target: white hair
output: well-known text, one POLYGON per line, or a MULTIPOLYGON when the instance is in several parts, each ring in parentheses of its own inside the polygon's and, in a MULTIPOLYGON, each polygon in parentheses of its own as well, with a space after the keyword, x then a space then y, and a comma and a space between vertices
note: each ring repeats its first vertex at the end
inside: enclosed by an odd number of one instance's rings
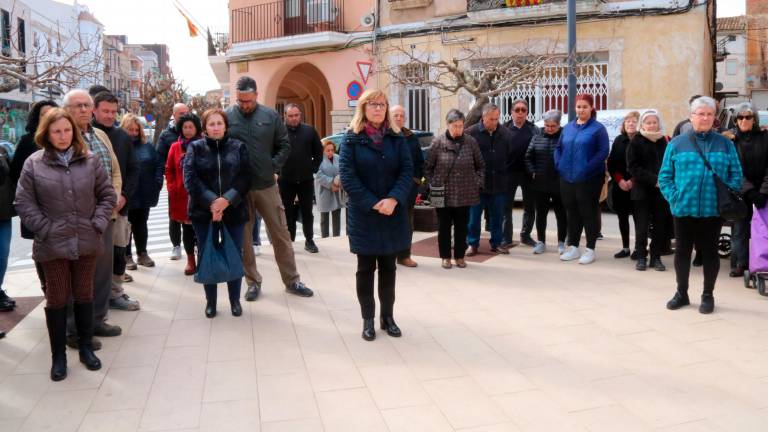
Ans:
POLYGON ((70 101, 73 97, 78 96, 85 95, 90 101, 93 105, 93 99, 87 91, 83 89, 73 89, 67 92, 63 98, 63 106, 70 106, 70 101))
POLYGON ((562 115, 562 113, 558 110, 549 110, 543 114, 542 119, 544 122, 549 121, 557 123, 559 125, 561 121, 562 115))
POLYGON ((697 110, 701 108, 709 108, 713 110, 713 111, 717 111, 717 105, 716 101, 712 98, 707 96, 701 96, 701 97, 694 99, 690 105, 690 112, 693 113, 697 110))
POLYGON ((647 117, 654 116, 657 118, 658 123, 660 132, 664 132, 664 126, 661 115, 658 111, 654 109, 650 109, 643 112, 639 120, 640 127, 642 127, 643 122, 647 117))

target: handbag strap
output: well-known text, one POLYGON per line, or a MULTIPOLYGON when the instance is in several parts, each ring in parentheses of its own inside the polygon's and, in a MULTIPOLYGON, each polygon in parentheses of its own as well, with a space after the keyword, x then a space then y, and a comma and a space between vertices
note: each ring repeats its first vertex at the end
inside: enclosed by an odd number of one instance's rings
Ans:
POLYGON ((459 156, 461 149, 461 144, 457 144, 457 150, 456 155, 453 160, 453 161, 446 174, 446 181, 442 182, 445 184, 450 176, 459 156))
POLYGON ((696 140, 693 132, 688 134, 691 142, 706 166, 709 169, 713 176, 717 177, 719 179, 718 175, 712 167, 707 159, 704 154, 703 151, 696 140))

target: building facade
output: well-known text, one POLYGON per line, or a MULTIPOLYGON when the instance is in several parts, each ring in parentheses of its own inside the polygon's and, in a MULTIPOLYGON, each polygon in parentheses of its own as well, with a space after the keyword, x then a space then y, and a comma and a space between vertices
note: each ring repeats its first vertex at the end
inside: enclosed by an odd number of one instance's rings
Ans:
MULTIPOLYGON (((231 0, 229 46, 225 54, 211 61, 214 71, 227 67, 228 79, 219 81, 233 92, 233 86, 239 77, 247 74, 257 80, 260 103, 280 109, 287 101, 303 105, 307 122, 315 125, 322 134, 338 132, 347 125, 360 92, 369 87, 385 88, 392 103, 405 105, 412 128, 436 131, 444 127, 442 119, 451 107, 468 111, 475 98, 465 91, 440 91, 422 81, 447 79, 431 66, 442 61, 456 64, 467 73, 474 73, 487 62, 505 58, 544 56, 566 58, 566 0, 511 2, 492 0, 395 0, 387 1, 301 0, 278 2, 251 0, 231 0)), ((714 30, 710 24, 714 1, 649 0, 645 1, 577 1, 578 21, 578 91, 593 93, 599 109, 658 108, 670 122, 687 116, 687 101, 691 94, 714 94, 714 30)), ((548 109, 567 109, 566 67, 563 61, 553 63, 533 82, 513 88, 493 99, 502 107, 503 118, 508 120, 510 101, 519 98, 529 100, 533 121, 548 109)))

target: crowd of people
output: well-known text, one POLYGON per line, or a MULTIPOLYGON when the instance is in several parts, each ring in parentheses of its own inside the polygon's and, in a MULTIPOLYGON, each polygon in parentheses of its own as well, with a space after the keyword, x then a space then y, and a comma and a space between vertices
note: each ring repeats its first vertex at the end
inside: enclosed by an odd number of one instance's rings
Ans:
MULTIPOLYGON (((61 108, 49 100, 34 105, 26 132, 11 155, 0 146, 0 284, 7 265, 13 215, 21 218, 22 238, 33 239, 33 258, 46 300, 45 312, 52 354, 51 379, 59 382, 67 376, 66 345, 78 350, 80 360, 90 371, 100 369, 98 337, 120 336, 123 329, 108 322, 109 309, 136 311, 142 306, 125 292, 124 284, 133 280, 125 271, 156 266, 147 249, 149 211, 156 206, 164 183, 167 189, 170 260, 181 260, 183 247, 187 261, 183 271, 203 285, 206 301, 204 313, 209 319, 217 316, 217 285, 226 282, 231 315, 242 316, 241 296, 248 302, 259 298, 263 279, 256 262, 259 225, 265 223, 285 292, 305 298, 315 293, 300 280, 293 248, 299 221, 304 235, 304 249, 311 254, 320 252, 313 238, 313 205, 320 213, 321 237, 341 235, 342 208, 351 252, 357 256, 356 291, 363 321, 362 338, 376 339, 376 283, 378 279, 379 327, 394 338, 403 335, 394 318, 396 266, 418 267, 412 255, 414 208, 419 192, 427 189, 438 220, 438 251, 443 269, 468 267, 466 258, 481 253, 481 228, 486 217, 489 252, 503 255, 519 244, 529 245, 536 256, 547 253, 547 217, 552 208, 557 222, 557 251, 560 260, 591 264, 597 259, 596 246, 601 231, 601 202, 605 196, 618 217, 623 248, 614 257, 635 259, 636 270, 666 270, 661 257, 670 253, 673 237, 677 288, 667 307, 674 310, 689 304, 688 281, 694 248, 705 273, 700 313, 714 311, 713 291, 719 268, 717 244, 723 222, 719 214, 716 179, 742 194, 751 207, 763 208, 768 201, 768 133, 760 129, 754 106, 738 105, 735 131, 719 131, 715 125, 716 101, 704 96, 690 100, 690 118, 675 129, 681 131, 672 139, 666 136, 661 114, 654 110, 628 113, 612 146, 605 127, 596 120, 595 101, 586 93, 575 100, 576 119, 561 127, 562 112, 546 111, 541 130, 528 120, 529 107, 525 99, 512 102, 512 120, 501 125, 499 106, 485 104, 480 122, 465 128, 466 116, 455 108, 447 113, 444 132, 438 133, 425 153, 414 133, 406 128, 405 108, 390 104, 383 90, 368 89, 361 95, 351 122, 338 147, 331 141, 322 142, 314 128, 302 122, 301 106, 286 104, 283 115, 257 102, 257 85, 249 76, 236 81, 236 103, 225 110, 214 108, 197 115, 180 103, 173 108, 173 123, 159 135, 156 147, 147 141, 141 119, 129 113, 117 124, 118 99, 102 86, 67 92, 61 108), (517 191, 522 191, 523 217, 518 243, 513 240, 512 209, 517 191), (634 252, 630 247, 630 215, 634 221, 634 252), (582 233, 587 237, 585 247, 580 249, 582 233)), ((731 276, 741 276, 748 267, 749 213, 734 220, 731 276)), ((0 310, 13 310, 16 302, 0 289, 0 310)))

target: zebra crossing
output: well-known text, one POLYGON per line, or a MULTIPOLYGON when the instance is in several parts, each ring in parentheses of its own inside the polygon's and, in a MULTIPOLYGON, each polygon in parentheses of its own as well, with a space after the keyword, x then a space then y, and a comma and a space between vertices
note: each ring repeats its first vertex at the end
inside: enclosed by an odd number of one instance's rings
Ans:
MULTIPOLYGON (((148 233, 147 252, 153 259, 157 258, 170 257, 173 246, 170 240, 168 226, 169 226, 167 190, 164 188, 161 192, 158 206, 151 209, 148 221, 148 233)), ((8 267, 9 270, 21 270, 34 267, 34 262, 30 251, 26 256, 15 260, 10 260, 8 267)), ((269 245, 269 238, 267 234, 265 224, 262 223, 260 229, 260 238, 262 246, 269 245)), ((297 222, 296 244, 303 246, 305 238, 302 229, 301 224, 297 222)), ((316 213, 314 219, 314 229, 317 236, 320 232, 319 219, 319 214, 316 213)), ((20 239, 18 241, 30 241, 20 239)))

